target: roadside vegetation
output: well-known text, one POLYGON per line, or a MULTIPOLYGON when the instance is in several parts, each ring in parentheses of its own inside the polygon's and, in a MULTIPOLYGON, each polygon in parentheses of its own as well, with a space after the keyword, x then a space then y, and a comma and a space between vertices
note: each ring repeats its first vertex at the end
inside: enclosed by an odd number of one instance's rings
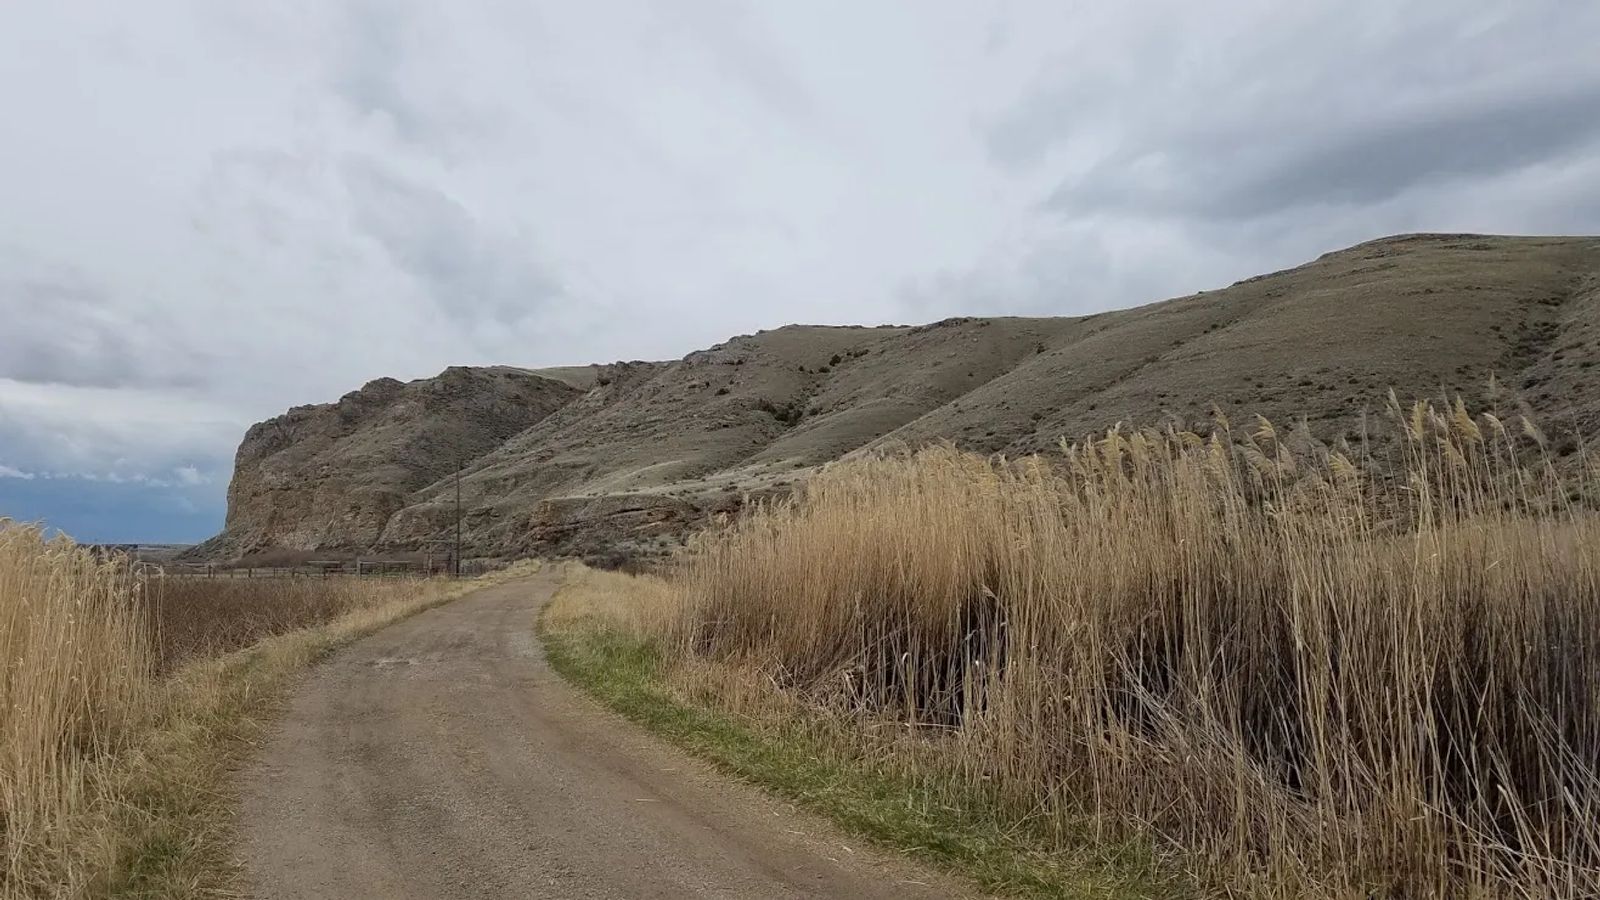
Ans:
MULTIPOLYGON (((1449 898, 1600 897, 1600 520, 1591 510, 1596 472, 1568 453, 1558 473, 1533 423, 1391 400, 1388 418, 1361 438, 1329 446, 1261 419, 1240 427, 1219 418, 1214 433, 1118 429, 1045 456, 1008 460, 937 448, 835 464, 791 500, 762 507, 690 547, 663 579, 616 580, 552 606, 544 624, 557 661, 614 705, 694 745, 728 740, 681 735, 702 714, 756 736, 805 737, 817 757, 921 786, 930 805, 1012 837, 994 852, 1070 861, 1056 873, 1119 871, 1204 895, 1449 898), (592 660, 633 660, 636 684, 592 660)), ((1023 893, 1097 896, 1014 877, 988 879, 1023 893)), ((878 829, 846 822, 884 840, 930 853, 914 831, 878 829)), ((783 788, 783 776, 724 761, 736 770, 783 788)), ((967 858, 930 851, 959 869, 967 858)))
POLYGON ((469 584, 413 580, 301 579, 167 579, 137 576, 124 559, 102 559, 64 539, 48 540, 34 527, 0 522, 0 733, 0 898, 126 895, 177 897, 227 894, 233 875, 228 853, 231 773, 261 734, 294 675, 323 653, 346 640, 464 591, 469 584))
POLYGON ((1149 900, 1181 896, 1170 875, 1160 871, 1148 849, 1134 842, 1081 842, 1065 849, 1035 822, 1012 817, 992 790, 892 753, 867 752, 838 730, 839 723, 766 695, 758 705, 731 706, 721 697, 693 689, 683 670, 664 654, 660 633, 673 626, 660 616, 680 608, 676 591, 662 579, 595 570, 571 563, 540 624, 549 660, 557 671, 614 710, 742 780, 757 784, 862 836, 936 866, 949 868, 995 893, 1080 900, 1149 900))

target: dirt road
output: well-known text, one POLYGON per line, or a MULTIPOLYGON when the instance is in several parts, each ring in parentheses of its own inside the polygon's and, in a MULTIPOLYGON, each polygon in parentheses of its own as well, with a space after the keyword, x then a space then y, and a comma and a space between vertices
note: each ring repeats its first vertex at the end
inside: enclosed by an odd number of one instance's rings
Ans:
POLYGON ((730 781, 597 707, 548 668, 533 632, 534 616, 555 586, 552 575, 491 587, 383 630, 338 653, 309 676, 254 768, 246 776, 239 834, 250 888, 262 900, 493 897, 586 898, 926 898, 959 896, 960 887, 884 855, 748 787, 730 781))

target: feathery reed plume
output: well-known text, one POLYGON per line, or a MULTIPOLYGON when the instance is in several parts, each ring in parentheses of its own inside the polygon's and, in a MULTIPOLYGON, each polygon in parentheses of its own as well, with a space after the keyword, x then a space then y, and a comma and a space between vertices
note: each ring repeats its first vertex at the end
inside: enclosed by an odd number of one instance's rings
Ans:
MULTIPOLYGON (((1405 466, 1399 478, 1373 460, 1287 440, 1264 418, 1236 437, 1220 414, 1210 437, 1116 427, 1049 460, 984 459, 945 446, 860 459, 824 471, 794 501, 764 506, 695 543, 675 574, 681 614, 657 621, 685 675, 718 669, 712 694, 740 681, 838 717, 851 739, 873 747, 908 729, 924 736, 916 751, 1015 799, 1019 809, 1112 834, 1155 834, 1167 851, 1233 885, 1276 896, 1600 897, 1600 519, 1570 503, 1554 468, 1492 446, 1464 404, 1403 406, 1392 392, 1387 402, 1405 466)), ((1490 435, 1507 443, 1501 419, 1484 417, 1490 435)), ((1524 420, 1523 433, 1543 447, 1544 436, 1524 420)))
POLYGON ((85 773, 123 745, 144 704, 153 658, 146 636, 138 583, 124 559, 103 559, 65 539, 47 540, 39 529, 0 519, 0 784, 0 859, 7 873, 24 872, 63 820, 85 804, 85 773))

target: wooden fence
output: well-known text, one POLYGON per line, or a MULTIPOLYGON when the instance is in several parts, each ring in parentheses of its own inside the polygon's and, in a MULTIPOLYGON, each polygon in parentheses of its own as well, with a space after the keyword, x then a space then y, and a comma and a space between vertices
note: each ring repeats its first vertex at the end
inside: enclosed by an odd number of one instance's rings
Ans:
MULTIPOLYGON (((344 577, 375 577, 412 578, 453 575, 452 568, 447 561, 356 560, 314 561, 292 566, 258 567, 193 563, 157 562, 137 562, 136 567, 145 574, 169 577, 209 578, 275 578, 294 577, 317 578, 344 577)), ((462 575, 480 574, 490 568, 475 560, 462 564, 462 575)))

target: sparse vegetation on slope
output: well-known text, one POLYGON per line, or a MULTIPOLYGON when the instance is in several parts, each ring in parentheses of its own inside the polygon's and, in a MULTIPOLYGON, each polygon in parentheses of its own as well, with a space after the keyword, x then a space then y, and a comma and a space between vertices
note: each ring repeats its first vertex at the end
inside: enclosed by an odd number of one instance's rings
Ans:
POLYGON ((137 896, 218 896, 229 889, 230 774, 258 736, 291 678, 311 660, 354 636, 455 595, 469 584, 392 580, 188 580, 174 585, 135 577, 124 559, 103 560, 65 540, 46 541, 37 529, 0 521, 0 812, 0 897, 137 896))
POLYGON ((1049 455, 1009 461, 940 448, 842 463, 812 480, 796 500, 769 505, 703 542, 679 562, 671 595, 645 623, 681 691, 736 712, 802 717, 862 758, 890 758, 994 793, 1020 825, 1054 832, 1061 847, 1148 836, 1203 889, 1294 897, 1588 897, 1600 894, 1600 520, 1581 503, 1592 484, 1556 475, 1537 429, 1524 422, 1391 402, 1389 460, 1363 455, 1362 446, 1326 448, 1263 421, 1210 434, 1120 429, 1049 455))
MULTIPOLYGON (((788 326, 737 337, 671 362, 607 365, 573 387, 506 370, 457 370, 407 385, 381 380, 333 405, 301 408, 252 430, 240 452, 225 535, 199 552, 228 555, 272 547, 415 550, 454 533, 455 455, 466 464, 462 487, 468 555, 662 556, 690 533, 750 498, 786 493, 822 466, 851 454, 949 441, 966 450, 1017 455, 1051 449, 1058 437, 1097 433, 1122 420, 1202 430, 1211 409, 1306 420, 1308 431, 1326 442, 1361 432, 1363 414, 1381 412, 1381 394, 1390 384, 1499 404, 1482 391, 1494 372, 1504 392, 1533 410, 1559 449, 1600 426, 1600 238, 1410 235, 1374 241, 1325 255, 1302 266, 1164 302, 1087 316, 954 318, 915 327, 788 326)), ((1064 311, 1098 303, 1087 296, 1063 298, 1064 311)))

